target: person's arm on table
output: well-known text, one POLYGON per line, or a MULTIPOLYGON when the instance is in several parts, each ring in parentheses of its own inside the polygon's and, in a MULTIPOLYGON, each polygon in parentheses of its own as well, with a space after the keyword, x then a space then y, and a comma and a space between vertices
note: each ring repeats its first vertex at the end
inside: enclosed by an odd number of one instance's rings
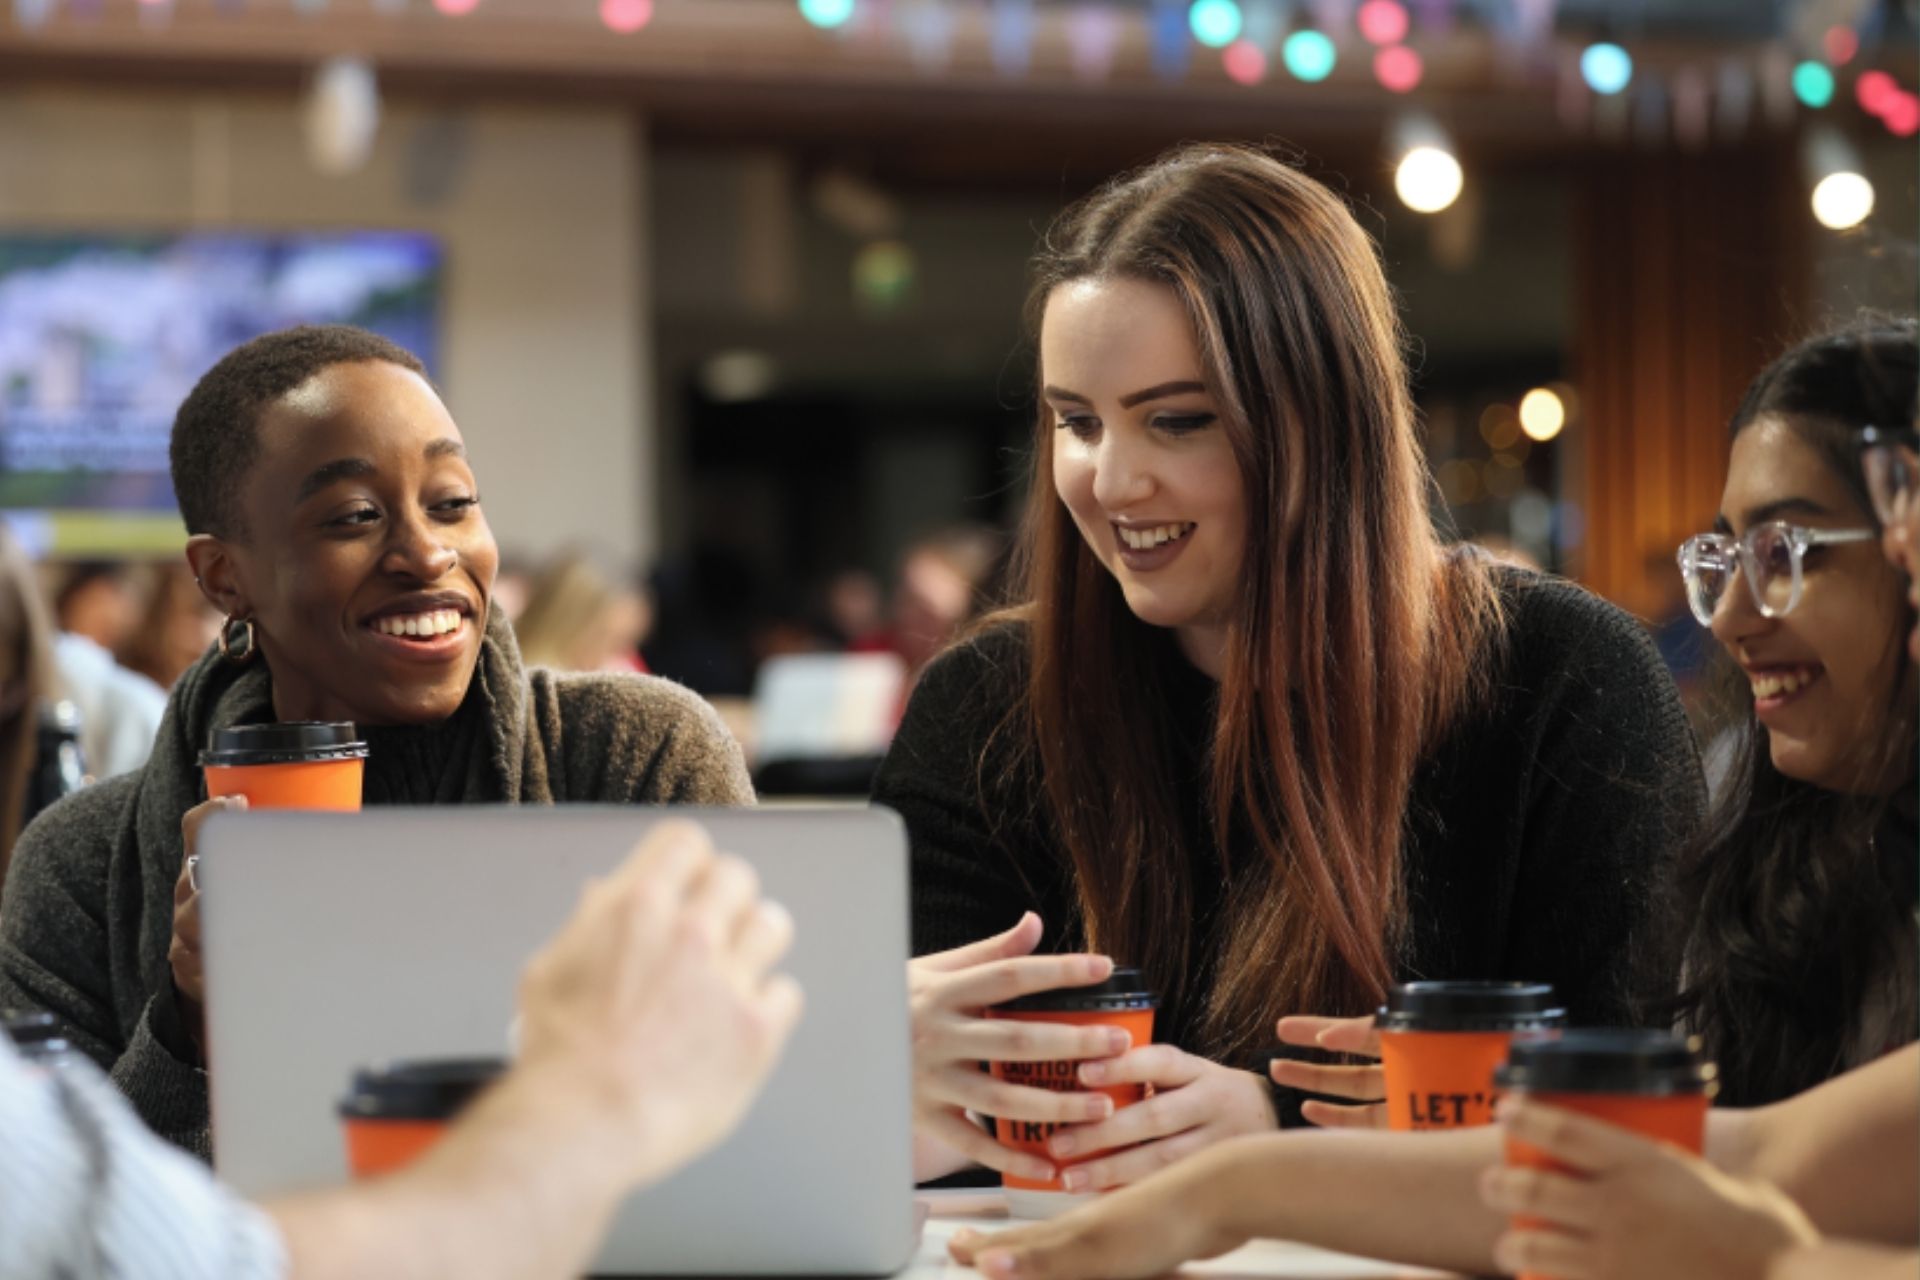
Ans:
POLYGON ((1736 1151, 1724 1155, 1710 1145, 1708 1156, 1730 1173, 1774 1183, 1797 1203, 1823 1233, 1850 1239, 1911 1246, 1920 1232, 1920 1045, 1911 1045, 1783 1102, 1744 1113, 1744 1131, 1736 1151))
POLYGON ((1765 1273, 1764 1280, 1911 1280, 1920 1275, 1920 1251, 1850 1243, 1823 1243, 1792 1249, 1779 1255, 1765 1273))
POLYGON ((1412 1264, 1467 1271, 1487 1271, 1504 1219, 1479 1202, 1478 1173, 1501 1158, 1501 1133, 1493 1128, 1422 1134, 1294 1131, 1237 1138, 1210 1148, 1145 1181, 1111 1193, 1056 1220, 990 1234, 962 1232, 951 1243, 952 1256, 999 1280, 1140 1280, 1165 1274, 1185 1262, 1222 1254, 1254 1238, 1280 1238, 1412 1264))

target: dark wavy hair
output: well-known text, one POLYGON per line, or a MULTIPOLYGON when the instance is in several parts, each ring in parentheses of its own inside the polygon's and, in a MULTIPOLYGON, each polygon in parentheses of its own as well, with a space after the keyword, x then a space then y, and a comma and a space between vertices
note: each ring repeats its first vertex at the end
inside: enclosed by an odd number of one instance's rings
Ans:
MULTIPOLYGON (((1885 638, 1893 672, 1883 717, 1858 732, 1879 747, 1861 764, 1862 794, 1846 794, 1787 777, 1776 770, 1753 710, 1750 687, 1724 659, 1720 693, 1729 705, 1727 772, 1705 827, 1681 861, 1675 907, 1683 913, 1683 978, 1674 1009, 1689 1029, 1701 1033, 1720 1066, 1724 1105, 1762 1106, 1816 1085, 1845 1069, 1849 1047, 1861 1030, 1862 1001, 1900 956, 1899 940, 1912 930, 1920 873, 1910 822, 1900 821, 1891 799, 1863 793, 1902 759, 1912 768, 1916 743, 1915 708, 1896 695, 1911 666, 1904 647, 1910 614, 1885 638)), ((1730 422, 1733 437, 1764 417, 1781 421, 1812 447, 1844 482, 1867 520, 1875 520, 1854 443, 1860 427, 1913 424, 1916 413, 1916 329, 1911 319, 1866 322, 1807 340, 1781 356, 1755 380, 1730 422)), ((1904 1023, 1902 1038, 1913 1038, 1918 1013, 1904 1001, 1889 1013, 1904 1023)))

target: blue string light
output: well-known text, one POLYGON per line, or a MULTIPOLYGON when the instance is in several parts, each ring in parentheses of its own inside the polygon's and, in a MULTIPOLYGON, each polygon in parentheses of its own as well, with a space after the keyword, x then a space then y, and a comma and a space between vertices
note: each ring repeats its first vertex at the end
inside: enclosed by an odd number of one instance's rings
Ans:
POLYGON ((1602 42, 1588 46, 1582 54, 1580 63, 1582 74, 1590 88, 1597 94, 1610 95, 1620 93, 1631 83, 1633 75, 1633 61, 1627 50, 1616 44, 1602 42))

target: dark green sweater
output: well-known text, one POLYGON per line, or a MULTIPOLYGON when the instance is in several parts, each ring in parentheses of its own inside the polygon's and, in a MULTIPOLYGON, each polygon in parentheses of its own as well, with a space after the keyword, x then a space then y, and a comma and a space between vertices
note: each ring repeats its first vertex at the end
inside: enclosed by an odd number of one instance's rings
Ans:
MULTIPOLYGON (((1578 1024, 1618 1024, 1634 1018, 1630 987, 1641 972, 1669 980, 1676 967, 1656 936, 1656 897, 1705 804, 1700 768, 1676 690, 1643 629, 1626 614, 1569 582, 1510 572, 1500 580, 1509 625, 1486 705, 1471 708, 1421 764, 1409 800, 1402 862, 1411 911, 1400 978, 1517 979, 1553 982, 1578 1024)), ((1028 909, 1043 917, 1045 952, 1082 945, 1072 878, 1034 768, 1009 770, 1015 738, 993 732, 1022 696, 1029 662, 1024 627, 991 630, 941 656, 922 677, 876 783, 874 799, 903 815, 912 845, 914 951, 919 955, 975 941, 1011 926, 1028 909)), ((1167 776, 1188 780, 1179 798, 1188 848, 1209 851, 1193 878, 1195 933, 1187 970, 1206 981, 1220 937, 1211 927, 1249 856, 1230 846, 1218 860, 1204 785, 1218 686, 1184 660, 1169 638, 1165 656, 1181 754, 1167 776)), ((1155 1037, 1199 1053, 1199 1000, 1163 1007, 1155 1037)), ((1310 1009, 1289 992, 1275 990, 1270 1012, 1356 1015, 1371 1009, 1310 1009)), ((1283 1090, 1277 1099, 1283 1123, 1297 1123, 1299 1098, 1283 1090)), ((1265 1051, 1257 1060, 1233 1064, 1265 1075, 1265 1051)))
MULTIPOLYGON (((20 837, 0 902, 0 1009, 37 1008, 58 1016, 74 1044, 106 1069, 156 1133, 203 1156, 210 1152, 207 1080, 178 1031, 169 961, 174 889, 184 856, 180 816, 205 797, 195 759, 212 726, 272 720, 270 676, 261 662, 239 670, 210 653, 177 684, 147 766, 73 794, 36 819, 20 837)), ((664 679, 621 675, 564 676, 522 668, 512 634, 495 616, 467 700, 449 722, 428 728, 371 730, 365 803, 681 803, 725 806, 752 803, 752 790, 739 748, 706 702, 664 679)))

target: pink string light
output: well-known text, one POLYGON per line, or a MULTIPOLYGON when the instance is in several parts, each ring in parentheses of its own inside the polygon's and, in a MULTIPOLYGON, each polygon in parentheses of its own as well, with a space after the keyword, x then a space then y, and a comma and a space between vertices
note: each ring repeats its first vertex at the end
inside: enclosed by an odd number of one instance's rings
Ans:
POLYGON ((1374 73, 1379 83, 1390 91, 1403 94, 1412 92, 1421 82, 1424 72, 1423 62, 1415 51, 1405 46, 1397 45, 1379 50, 1374 59, 1374 73))
POLYGON ((1256 45, 1243 39, 1231 45, 1223 52, 1222 59, 1224 68, 1228 76, 1238 84, 1252 86, 1261 82, 1266 76, 1268 69, 1267 55, 1256 45))
POLYGON ((653 17, 654 0, 600 0, 600 16, 603 24, 618 34, 631 34, 645 27, 653 17))
POLYGON ((1357 24, 1364 39, 1375 45, 1385 46, 1398 44, 1406 38, 1409 28, 1409 17, 1406 9, 1396 0, 1367 0, 1358 10, 1357 24))

